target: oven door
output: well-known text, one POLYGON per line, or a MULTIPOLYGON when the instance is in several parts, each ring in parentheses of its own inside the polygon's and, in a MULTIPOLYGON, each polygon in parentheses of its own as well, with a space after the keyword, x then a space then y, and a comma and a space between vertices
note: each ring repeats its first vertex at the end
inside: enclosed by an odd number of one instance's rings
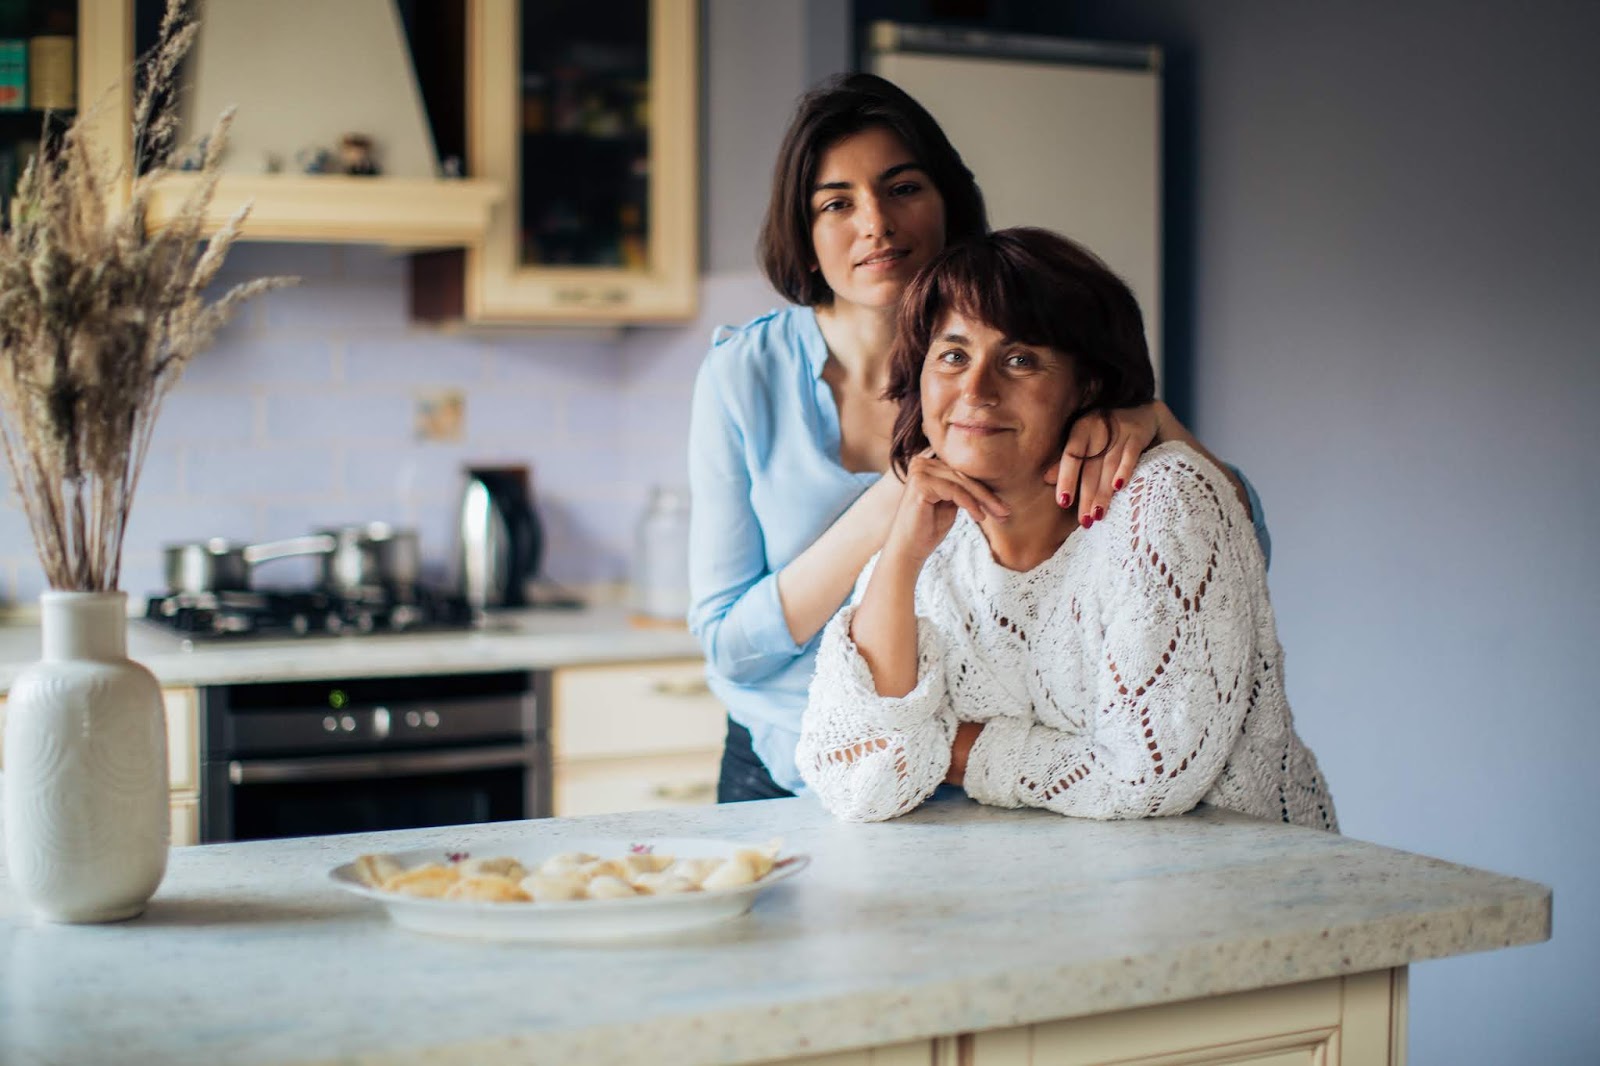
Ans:
POLYGON ((207 768, 218 780, 208 782, 210 795, 222 800, 208 811, 203 836, 206 842, 349 833, 522 819, 531 817, 536 808, 538 749, 525 743, 437 750, 277 759, 263 758, 239 759, 207 768))

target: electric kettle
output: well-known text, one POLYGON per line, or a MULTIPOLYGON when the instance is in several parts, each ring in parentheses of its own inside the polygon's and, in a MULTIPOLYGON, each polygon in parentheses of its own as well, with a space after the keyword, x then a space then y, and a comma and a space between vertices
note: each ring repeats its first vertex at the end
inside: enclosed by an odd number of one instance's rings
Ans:
POLYGON ((520 466, 467 468, 457 524, 457 548, 453 562, 456 589, 472 607, 480 609, 519 607, 529 604, 524 586, 539 574, 544 538, 533 506, 527 468, 520 466))

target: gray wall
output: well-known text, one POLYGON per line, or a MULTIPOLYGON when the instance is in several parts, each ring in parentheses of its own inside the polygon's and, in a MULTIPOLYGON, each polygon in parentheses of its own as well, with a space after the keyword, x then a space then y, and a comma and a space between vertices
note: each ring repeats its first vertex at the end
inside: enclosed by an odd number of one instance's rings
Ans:
POLYGON ((1184 217, 1171 218, 1174 267, 1192 363, 1192 426, 1212 448, 1242 465, 1264 495, 1276 550, 1270 576, 1295 714, 1325 766, 1347 834, 1544 882, 1556 890, 1552 943, 1413 968, 1412 1061, 1420 1063, 1594 1063, 1600 1055, 1600 827, 1600 777, 1590 761, 1600 744, 1600 700, 1590 668, 1600 622, 1600 173, 1599 6, 1587 0, 1350 2, 1079 0, 1073 29, 1083 37, 1157 41, 1169 47, 1169 191, 1184 217))

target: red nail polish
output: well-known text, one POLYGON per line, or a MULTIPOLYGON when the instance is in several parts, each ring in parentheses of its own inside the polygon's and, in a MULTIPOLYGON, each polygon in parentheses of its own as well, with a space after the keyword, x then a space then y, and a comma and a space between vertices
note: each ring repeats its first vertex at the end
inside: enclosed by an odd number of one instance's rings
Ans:
POLYGON ((1082 527, 1087 530, 1092 526, 1095 520, 1091 515, 1083 515, 1080 519, 1082 527))
POLYGON ((1114 490, 1121 490, 1124 486, 1125 482, 1123 478, 1117 477, 1113 483, 1114 490))
POLYGON ((1096 521, 1103 519, 1104 515, 1104 507, 1097 505, 1094 509, 1093 516, 1096 521))
POLYGON ((1068 507, 1071 505, 1072 499, 1071 493, 1064 492, 1059 495, 1058 500, 1059 504, 1063 509, 1068 507))

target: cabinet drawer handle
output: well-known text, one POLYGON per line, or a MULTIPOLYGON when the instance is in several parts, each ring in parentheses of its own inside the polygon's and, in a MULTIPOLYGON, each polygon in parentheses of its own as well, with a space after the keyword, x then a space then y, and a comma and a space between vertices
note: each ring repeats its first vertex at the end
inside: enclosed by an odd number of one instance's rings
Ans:
POLYGON ((675 697, 690 697, 703 695, 711 691, 703 675, 691 678, 679 679, 658 679, 651 684, 651 691, 657 695, 675 697))
POLYGON ((625 288, 618 287, 599 290, 587 288, 567 288, 554 290, 553 296, 558 302, 569 303, 590 303, 619 304, 627 302, 630 292, 625 288))
POLYGON ((717 784, 713 781, 699 781, 686 784, 674 785, 661 783, 653 785, 649 792, 654 799, 673 802, 693 802, 711 799, 715 794, 717 784))

